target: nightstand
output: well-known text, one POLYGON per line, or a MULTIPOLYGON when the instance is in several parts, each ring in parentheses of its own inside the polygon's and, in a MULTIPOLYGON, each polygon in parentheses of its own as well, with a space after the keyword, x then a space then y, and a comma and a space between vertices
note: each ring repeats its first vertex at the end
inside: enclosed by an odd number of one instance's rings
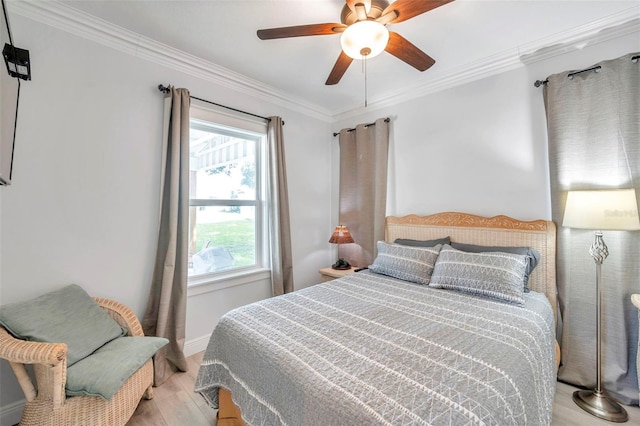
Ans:
POLYGON ((342 270, 337 270, 330 267, 326 267, 319 270, 322 278, 322 282, 326 282, 349 275, 355 272, 356 267, 351 267, 350 269, 342 270))

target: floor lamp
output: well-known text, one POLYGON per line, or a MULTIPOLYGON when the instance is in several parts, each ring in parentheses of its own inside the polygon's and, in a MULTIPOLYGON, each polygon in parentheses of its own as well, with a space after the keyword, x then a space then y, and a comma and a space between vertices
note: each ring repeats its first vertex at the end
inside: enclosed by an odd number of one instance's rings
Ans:
POLYGON ((568 193, 562 227, 596 230, 594 241, 589 250, 590 255, 594 258, 596 265, 596 303, 597 311, 596 332, 597 338, 596 342, 597 384, 595 390, 580 390, 573 393, 573 401, 584 410, 597 417, 613 422, 625 422, 629 419, 626 410, 614 400, 607 396, 602 386, 601 341, 601 267, 608 254, 608 249, 602 237, 602 230, 640 230, 640 221, 638 215, 635 189, 608 190, 570 191, 568 193))

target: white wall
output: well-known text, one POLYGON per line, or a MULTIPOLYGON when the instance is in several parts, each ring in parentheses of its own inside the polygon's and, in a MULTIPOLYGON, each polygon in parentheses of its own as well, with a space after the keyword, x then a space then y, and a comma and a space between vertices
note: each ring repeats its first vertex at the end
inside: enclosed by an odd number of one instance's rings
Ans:
MULTIPOLYGON (((640 49, 640 34, 636 33, 530 64, 517 69, 386 108, 372 109, 363 114, 333 124, 334 131, 361 123, 371 122, 380 117, 391 117, 391 135, 388 215, 427 214, 443 211, 461 211, 486 216, 503 214, 525 220, 551 218, 549 190, 546 125, 542 89, 533 87, 534 81, 562 71, 583 69, 602 60, 614 58, 640 49)), ((333 146, 332 160, 336 171, 339 158, 337 141, 333 146)), ((334 204, 337 199, 337 174, 334 174, 334 204)), ((376 88, 370 88, 371 97, 376 88)))
MULTIPOLYGON (((160 83, 189 88, 194 95, 261 114, 284 116, 296 289, 318 282, 317 269, 334 260, 326 240, 337 222, 338 143, 330 132, 385 116, 392 117, 390 165, 389 214, 430 213, 451 209, 484 215, 505 214, 523 219, 550 218, 545 121, 541 89, 533 88, 533 81, 564 70, 585 68, 597 61, 640 50, 640 38, 634 35, 588 47, 511 71, 387 108, 370 110, 360 116, 329 124, 296 112, 62 32, 18 16, 11 16, 14 35, 31 53, 34 80, 23 85, 13 185, 0 190, 0 300, 4 303, 25 299, 72 282, 81 284, 92 294, 115 298, 133 307, 140 316, 143 312, 150 280, 156 239, 162 96, 155 87, 160 83)), ((261 281, 188 298, 187 340, 200 342, 222 314, 233 307, 268 296, 268 285, 261 281)), ((11 411, 21 394, 4 361, 0 366, 0 412, 11 411)), ((12 420, 3 416, 0 422, 3 426, 12 420)))
MULTIPOLYGON (((331 230, 330 125, 323 121, 135 57, 19 16, 11 16, 12 31, 20 46, 30 50, 33 80, 23 85, 15 156, 13 185, 1 189, 0 226, 2 230, 0 268, 0 299, 5 303, 23 300, 70 283, 79 283, 91 294, 116 299, 132 307, 139 316, 143 314, 151 279, 157 237, 163 95, 156 89, 159 83, 189 88, 193 95, 266 116, 279 114, 285 120, 284 135, 288 170, 295 286, 300 288, 320 282, 318 270, 331 262, 331 249, 326 241, 331 230)), ((229 309, 269 296, 269 285, 265 281, 188 297, 187 342, 209 334, 220 316, 229 309)), ((0 406, 5 414, 22 395, 6 363, 1 361, 0 406)), ((1 423, 13 424, 5 415, 1 423)))

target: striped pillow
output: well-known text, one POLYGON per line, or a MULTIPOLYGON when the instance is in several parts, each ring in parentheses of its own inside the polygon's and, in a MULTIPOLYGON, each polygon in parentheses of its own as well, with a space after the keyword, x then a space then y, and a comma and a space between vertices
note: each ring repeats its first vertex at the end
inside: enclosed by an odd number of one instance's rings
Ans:
POLYGON ((403 280, 428 285, 438 256, 442 245, 437 245, 434 247, 413 247, 379 241, 377 244, 378 254, 373 264, 369 266, 369 270, 376 273, 394 277, 403 280))
POLYGON ((523 255, 499 252, 470 253, 457 250, 446 244, 442 249, 436 262, 431 281, 429 285, 435 288, 451 289, 485 296, 523 306, 524 302, 524 290, 522 285, 527 265, 527 257, 523 255))

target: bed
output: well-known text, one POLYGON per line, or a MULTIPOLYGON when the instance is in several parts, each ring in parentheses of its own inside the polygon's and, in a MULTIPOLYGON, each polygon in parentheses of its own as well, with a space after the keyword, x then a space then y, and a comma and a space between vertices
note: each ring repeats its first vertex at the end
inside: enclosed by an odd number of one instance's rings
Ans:
MULTIPOLYGON (((489 246, 532 247, 542 256, 528 279, 529 292, 517 294, 517 303, 448 288, 437 288, 368 270, 233 310, 222 318, 214 330, 196 380, 195 388, 219 413, 219 425, 228 424, 295 425, 363 425, 448 424, 550 425, 558 359, 555 338, 556 302, 555 267, 555 224, 544 220, 525 222, 502 216, 487 218, 461 213, 443 213, 427 216, 387 217, 385 240, 392 243, 398 239, 429 240, 449 237, 451 242, 489 246)), ((446 283, 445 259, 459 259, 460 265, 496 254, 467 255, 447 245, 438 245, 431 285, 446 283)), ((379 243, 379 253, 398 249, 396 244, 379 243)), ((410 253, 432 251, 420 248, 410 253)))

